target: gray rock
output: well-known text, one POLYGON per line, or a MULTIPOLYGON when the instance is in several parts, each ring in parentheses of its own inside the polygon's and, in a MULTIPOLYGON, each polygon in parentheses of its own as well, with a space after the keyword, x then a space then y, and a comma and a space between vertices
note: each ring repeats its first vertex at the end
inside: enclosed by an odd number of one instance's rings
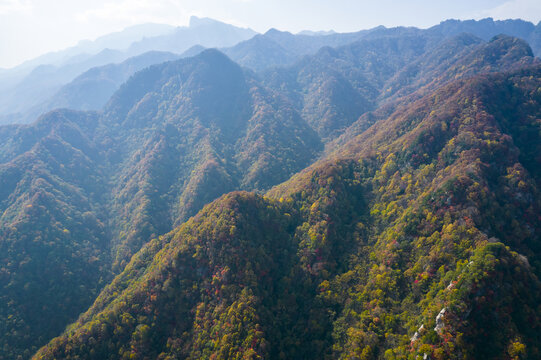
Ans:
POLYGON ((436 325, 434 329, 437 333, 441 335, 441 333, 445 325, 443 319, 444 321, 444 316, 446 312, 446 308, 443 308, 439 313, 436 318, 436 325))
POLYGON ((423 323, 411 338, 410 337, 411 342, 415 342, 415 341, 419 340, 420 337, 422 332, 424 331, 424 325, 423 323))

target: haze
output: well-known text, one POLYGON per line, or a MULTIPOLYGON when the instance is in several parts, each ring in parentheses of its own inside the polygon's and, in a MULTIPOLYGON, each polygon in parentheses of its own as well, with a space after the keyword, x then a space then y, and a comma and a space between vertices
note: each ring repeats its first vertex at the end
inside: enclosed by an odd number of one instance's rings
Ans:
POLYGON ((98 36, 117 31, 132 25, 144 23, 160 23, 178 26, 186 25, 191 15, 212 18, 233 24, 251 28, 259 32, 264 32, 270 28, 297 32, 303 30, 334 30, 339 32, 354 31, 380 25, 429 27, 449 18, 466 19, 490 17, 497 19, 520 18, 537 23, 541 18, 541 2, 536 0, 458 0, 451 2, 424 0, 399 1, 393 0, 366 1, 350 0, 325 1, 321 0, 300 0, 296 1, 276 0, 117 0, 98 0, 91 2, 80 0, 0 0, 0 67, 8 68, 47 52, 58 50, 74 45, 82 39, 94 39, 98 36))

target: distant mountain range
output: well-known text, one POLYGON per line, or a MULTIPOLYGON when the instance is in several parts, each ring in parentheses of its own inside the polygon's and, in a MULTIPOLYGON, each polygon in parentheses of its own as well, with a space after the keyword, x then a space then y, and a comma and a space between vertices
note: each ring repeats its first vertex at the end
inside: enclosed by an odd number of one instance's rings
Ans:
MULTIPOLYGON (((90 67, 25 111, 42 114, 32 123, 0 126, 0 359, 166 359, 189 358, 309 359, 316 358, 401 359, 413 358, 466 359, 537 358, 541 351, 541 195, 541 62, 532 49, 538 27, 524 21, 448 21, 429 29, 382 27, 350 34, 293 34, 273 30, 261 35, 205 19, 194 19, 189 27, 157 36, 160 47, 182 42, 184 52, 150 51, 112 64, 90 67), (202 32, 197 39, 212 38, 209 28, 224 32, 223 45, 188 44, 186 32, 202 32)), ((35 92, 49 79, 36 68, 23 85, 35 92)), ((142 39, 132 47, 140 49, 149 41, 142 39)))
POLYGON ((93 42, 83 42, 76 46, 60 52, 45 55, 13 69, 0 73, 0 109, 0 122, 9 123, 27 122, 35 120, 36 108, 50 110, 45 103, 54 103, 54 95, 67 89, 60 89, 93 67, 122 62, 127 59, 151 51, 170 52, 176 54, 181 54, 193 46, 198 45, 206 47, 221 47, 230 46, 252 37, 256 33, 249 29, 243 29, 209 19, 200 19, 192 16, 188 27, 175 27, 149 24, 129 28, 121 32, 102 37, 93 42))
MULTIPOLYGON (((27 123, 35 120, 40 114, 58 107, 63 107, 81 110, 99 110, 122 82, 142 67, 128 66, 131 72, 126 73, 122 66, 107 70, 119 73, 110 77, 123 78, 119 83, 87 87, 88 94, 80 93, 80 98, 90 98, 72 102, 63 95, 72 90, 82 78, 97 83, 106 79, 89 79, 90 73, 99 76, 100 70, 87 71, 94 67, 120 62, 147 52, 167 52, 185 56, 197 54, 195 52, 182 54, 190 49, 219 48, 236 62, 259 72, 271 67, 292 65, 306 55, 313 54, 324 46, 338 47, 358 40, 403 35, 433 37, 433 43, 465 32, 487 40, 499 34, 505 34, 527 40, 536 55, 541 54, 541 28, 528 22, 520 20, 495 21, 491 19, 463 21, 449 20, 426 30, 411 28, 389 28, 382 27, 346 34, 331 32, 301 32, 297 35, 272 29, 261 35, 249 29, 239 28, 213 20, 192 17, 189 26, 175 28, 170 26, 149 24, 131 27, 123 31, 102 37, 93 42, 86 41, 64 51, 45 55, 11 70, 0 71, 0 78, 4 84, 0 86, 0 123, 27 123)), ((154 63, 146 62, 155 55, 149 54, 143 57, 146 61, 132 60, 128 62, 148 65, 161 62, 158 57, 154 63)))

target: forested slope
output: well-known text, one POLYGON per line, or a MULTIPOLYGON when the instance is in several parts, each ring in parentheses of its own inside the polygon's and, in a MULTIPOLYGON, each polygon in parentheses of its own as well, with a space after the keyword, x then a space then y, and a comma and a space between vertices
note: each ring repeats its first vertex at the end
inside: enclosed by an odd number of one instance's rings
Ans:
MULTIPOLYGON (((524 269, 524 281, 536 289, 538 228, 539 136, 538 62, 525 42, 502 35, 488 42, 464 34, 440 44, 437 36, 415 36, 417 29, 397 29, 381 38, 376 30, 363 40, 336 48, 327 47, 291 66, 258 74, 241 67, 217 50, 206 50, 194 57, 160 64, 139 71, 120 87, 101 112, 52 111, 30 125, 0 127, 0 249, 3 253, 0 271, 0 359, 28 358, 87 310, 70 334, 43 350, 49 354, 64 351, 72 355, 103 357, 104 351, 114 358, 124 354, 205 357, 216 351, 244 354, 256 336, 255 353, 265 357, 346 357, 360 350, 377 357, 392 349, 401 357, 414 326, 431 319, 434 308, 446 301, 433 281, 444 281, 487 242, 501 242, 525 256, 532 269, 524 269), (217 348, 210 323, 221 317, 241 297, 249 302, 246 328, 238 326, 217 348), (228 267, 236 280, 225 298, 218 297, 211 275, 228 267), (139 311, 149 292, 173 274, 177 282, 165 299, 159 290, 143 316, 139 311), (360 314, 389 315, 389 343, 360 314), (245 193, 231 194, 199 213, 205 205, 231 191, 245 190, 263 193, 285 180, 266 197, 245 193), (154 311, 168 317, 175 305, 183 317, 170 323, 151 321, 154 311), (107 323, 101 335, 86 336, 89 324, 100 323, 102 314, 107 323), (193 256, 203 247, 213 254, 217 246, 222 257, 209 261, 193 256), (171 253, 177 253, 194 268, 177 272, 171 253), (152 342, 133 337, 132 326, 145 325, 152 342), (136 320, 120 324, 113 303, 136 320), (229 239, 243 245, 231 249, 218 241, 230 231, 229 239), (200 304, 206 305, 197 321, 193 317, 200 304), (395 293, 381 293, 391 284, 397 284, 395 293), (482 75, 513 70, 515 75, 482 75), (380 278, 383 282, 375 287, 365 285, 380 278), (418 289, 415 284, 423 279, 427 283, 418 289), (340 285, 344 276, 352 285, 340 285)), ((516 342, 525 344, 527 353, 535 355, 535 336, 523 331, 521 319, 512 317, 505 327, 516 342)), ((536 325, 535 290, 522 298, 533 329, 536 325)), ((474 339, 460 344, 459 327, 452 336, 463 355, 478 351, 474 339)), ((286 34, 270 33, 290 46, 297 41, 286 34)), ((243 325, 244 318, 232 310, 231 320, 243 325)), ((502 250, 513 264, 517 256, 502 250)), ((503 284, 521 284, 502 277, 503 284)))
POLYGON ((540 260, 539 136, 541 67, 454 82, 396 111, 390 117, 267 194, 268 198, 246 193, 234 193, 220 198, 174 231, 149 243, 102 293, 92 308, 61 336, 39 351, 35 358, 197 358, 202 357, 225 358, 414 358, 425 355, 434 359, 506 358, 538 358, 541 285, 538 280, 540 260))
POLYGON ((85 310, 112 273, 121 271, 131 256, 153 237, 170 231, 174 223, 180 223, 222 194, 237 189, 265 189, 284 180, 313 161, 322 148, 319 138, 282 96, 264 87, 220 52, 209 50, 194 58, 159 65, 139 73, 120 89, 102 114, 67 111, 54 111, 44 116, 33 125, 2 127, 0 178, 2 185, 2 220, 0 245, 4 259, 0 281, 2 300, 0 311, 2 330, 2 356, 9 358, 21 354, 27 357, 52 336, 57 334, 81 312, 85 310))

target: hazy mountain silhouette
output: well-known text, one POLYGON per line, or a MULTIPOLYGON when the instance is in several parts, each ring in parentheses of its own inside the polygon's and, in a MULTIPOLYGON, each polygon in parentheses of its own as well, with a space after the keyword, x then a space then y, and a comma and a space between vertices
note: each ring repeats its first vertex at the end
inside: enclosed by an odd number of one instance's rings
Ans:
POLYGON ((152 25, 143 25, 129 28, 121 32, 102 37, 93 42, 83 42, 77 46, 58 53, 43 56, 12 70, 7 70, 0 74, 0 79, 4 78, 8 80, 4 86, 0 86, 0 120, 19 122, 28 121, 28 117, 35 114, 35 110, 28 114, 31 108, 35 107, 47 101, 65 85, 89 69, 111 63, 117 63, 149 51, 162 51, 180 54, 196 45, 207 47, 223 47, 230 46, 254 36, 255 32, 249 29, 244 29, 209 19, 200 19, 192 16, 189 26, 173 28, 168 26, 152 25), (33 69, 27 75, 23 69, 33 69))

